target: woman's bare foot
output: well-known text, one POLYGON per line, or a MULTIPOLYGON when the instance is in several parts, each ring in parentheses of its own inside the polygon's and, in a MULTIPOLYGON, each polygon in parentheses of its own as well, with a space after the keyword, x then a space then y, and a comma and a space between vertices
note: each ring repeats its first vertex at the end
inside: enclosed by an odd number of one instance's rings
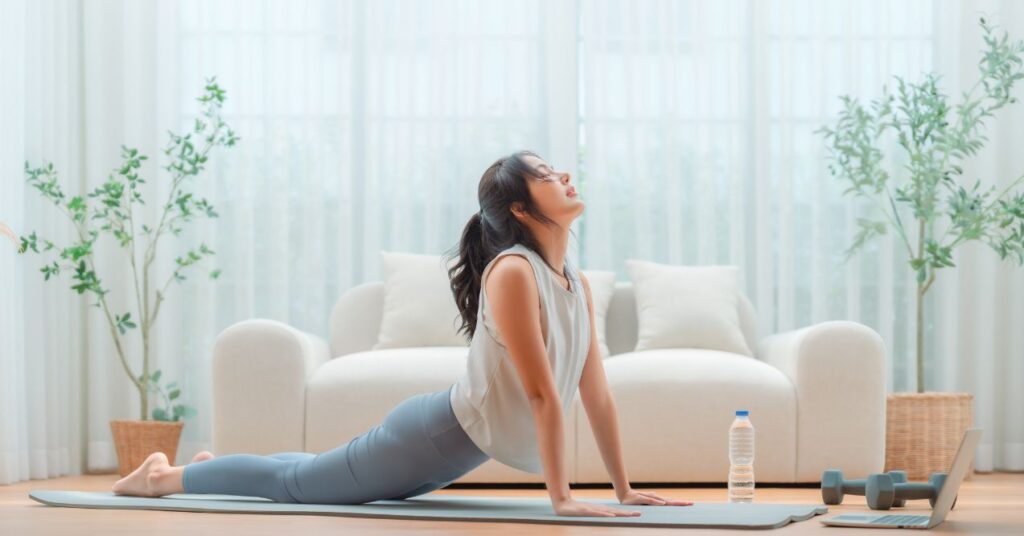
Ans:
POLYGON ((166 455, 162 452, 155 452, 148 457, 137 469, 114 484, 112 490, 116 495, 128 495, 148 497, 157 497, 177 492, 167 489, 168 477, 175 469, 169 463, 166 455))
POLYGON ((207 451, 201 451, 193 457, 192 462, 193 463, 199 462, 214 458, 214 456, 211 452, 207 451))

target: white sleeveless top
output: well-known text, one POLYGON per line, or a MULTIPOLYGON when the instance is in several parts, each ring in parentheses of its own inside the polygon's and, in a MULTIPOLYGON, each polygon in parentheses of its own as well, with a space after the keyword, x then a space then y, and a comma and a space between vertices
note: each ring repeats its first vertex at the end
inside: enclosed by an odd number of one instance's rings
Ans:
POLYGON ((570 268, 567 260, 564 272, 572 288, 567 289, 539 254, 521 244, 516 244, 499 253, 486 267, 482 275, 477 324, 469 349, 466 373, 458 379, 451 391, 451 401, 454 414, 468 435, 481 450, 495 460, 526 472, 540 474, 543 470, 532 411, 524 387, 493 320, 484 289, 487 275, 497 259, 508 254, 519 254, 526 257, 532 265, 540 296, 540 321, 547 331, 546 351, 565 417, 572 404, 589 350, 590 336, 589 314, 585 290, 575 268, 570 268))

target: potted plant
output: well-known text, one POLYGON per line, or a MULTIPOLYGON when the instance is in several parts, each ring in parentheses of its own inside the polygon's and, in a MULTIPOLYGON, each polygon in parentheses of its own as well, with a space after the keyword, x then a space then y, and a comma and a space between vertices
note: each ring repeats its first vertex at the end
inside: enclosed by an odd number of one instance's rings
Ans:
MULTIPOLYGON (((60 256, 40 269, 46 281, 66 271, 72 279, 71 289, 80 294, 90 293, 97 301, 91 305, 101 310, 123 369, 139 394, 141 406, 138 420, 112 420, 110 426, 118 455, 120 476, 127 475, 155 450, 165 452, 171 461, 175 458, 184 418, 195 416, 196 410, 180 402, 181 390, 174 381, 161 386, 161 371, 150 368, 150 334, 171 283, 184 281, 186 271, 215 252, 204 243, 176 258, 172 273, 161 285, 156 285, 153 268, 160 239, 168 233, 179 236, 183 225, 198 216, 217 217, 213 205, 185 190, 186 181, 199 175, 207 163, 210 151, 217 146, 233 146, 239 139, 223 120, 220 113, 226 93, 210 78, 201 97, 201 117, 196 119, 189 133, 182 135, 169 132, 170 141, 164 152, 170 161, 164 168, 170 175, 170 190, 156 221, 143 222, 133 206, 144 203, 141 185, 147 182, 139 174, 146 157, 135 149, 122 146, 120 166, 110 174, 106 182, 85 196, 67 197, 58 182, 53 163, 35 167, 25 164, 26 181, 61 210, 74 225, 77 240, 62 248, 33 232, 20 238, 19 253, 58 251, 60 256), (125 260, 131 268, 134 307, 127 311, 117 311, 107 297, 108 291, 96 271, 93 246, 101 234, 109 234, 126 253, 125 260), (141 337, 141 373, 136 374, 125 351, 125 341, 132 336, 141 337), (151 411, 150 396, 157 397, 151 411)), ((221 271, 213 270, 208 276, 215 280, 221 271)))
POLYGON ((929 72, 920 83, 908 83, 898 76, 896 96, 883 89, 883 96, 865 108, 855 98, 841 96, 843 107, 835 126, 818 129, 828 142, 829 170, 834 177, 851 183, 846 192, 870 199, 882 218, 858 218, 859 230, 846 254, 846 260, 870 239, 893 229, 908 252, 909 265, 916 275, 916 393, 895 393, 888 396, 885 470, 906 469, 912 479, 927 478, 932 471, 947 471, 965 429, 971 425, 971 393, 938 393, 925 390, 923 302, 940 269, 952 266, 952 249, 964 242, 977 239, 989 245, 1003 259, 1010 257, 1024 265, 1024 193, 1013 190, 1024 181, 1024 174, 991 199, 994 188, 979 193, 980 179, 968 190, 959 183, 965 161, 985 145, 984 120, 999 109, 1018 100, 1010 94, 1016 83, 1024 77, 1024 41, 1009 42, 1005 32, 998 37, 983 17, 980 21, 986 45, 979 61, 980 77, 953 108, 939 87, 939 76, 929 72), (906 154, 904 181, 890 189, 890 176, 882 164, 884 145, 895 140, 906 154), (949 222, 941 238, 933 234, 933 225, 941 218, 949 222), (909 206, 913 215, 909 234, 900 208, 909 206))

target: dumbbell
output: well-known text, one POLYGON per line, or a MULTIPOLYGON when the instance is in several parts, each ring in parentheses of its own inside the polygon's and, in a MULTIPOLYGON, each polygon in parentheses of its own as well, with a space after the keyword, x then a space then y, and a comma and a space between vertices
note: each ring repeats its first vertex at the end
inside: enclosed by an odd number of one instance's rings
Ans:
POLYGON ((930 477, 928 483, 915 483, 897 482, 888 474, 872 474, 867 480, 865 488, 868 506, 872 509, 881 510, 889 510, 893 505, 900 506, 905 500, 922 499, 928 498, 930 506, 934 507, 940 492, 947 478, 947 473, 933 473, 930 477))
MULTIPOLYGON (((841 504, 845 494, 858 495, 865 495, 866 479, 850 480, 844 480, 841 470, 826 470, 823 474, 821 482, 822 498, 824 503, 832 505, 841 504)), ((891 471, 886 475, 891 476, 892 482, 897 483, 903 483, 907 481, 907 473, 904 471, 891 471)), ((902 499, 897 499, 894 505, 899 506, 903 506, 904 502, 902 499)))

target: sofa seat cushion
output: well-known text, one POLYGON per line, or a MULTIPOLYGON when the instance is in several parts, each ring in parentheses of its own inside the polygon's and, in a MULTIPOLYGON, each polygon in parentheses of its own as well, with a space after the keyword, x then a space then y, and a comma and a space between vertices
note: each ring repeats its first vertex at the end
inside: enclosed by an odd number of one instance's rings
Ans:
POLYGON ((319 452, 333 448, 381 423, 386 415, 403 400, 417 394, 445 389, 452 385, 465 371, 469 348, 456 346, 432 346, 434 347, 400 348, 364 351, 345 355, 330 360, 314 372, 308 383, 306 399, 306 451, 319 452))
MULTIPOLYGON (((755 429, 755 479, 764 482, 793 481, 796 464, 796 397, 793 385, 781 371, 757 359, 742 355, 708 349, 659 349, 613 355, 603 362, 611 391, 617 408, 626 464, 631 478, 646 482, 666 481, 665 474, 687 474, 690 482, 723 482, 728 476, 728 432, 736 409, 748 409, 755 429)), ((578 421, 578 482, 603 482, 607 477, 586 413, 581 406, 578 421)))

